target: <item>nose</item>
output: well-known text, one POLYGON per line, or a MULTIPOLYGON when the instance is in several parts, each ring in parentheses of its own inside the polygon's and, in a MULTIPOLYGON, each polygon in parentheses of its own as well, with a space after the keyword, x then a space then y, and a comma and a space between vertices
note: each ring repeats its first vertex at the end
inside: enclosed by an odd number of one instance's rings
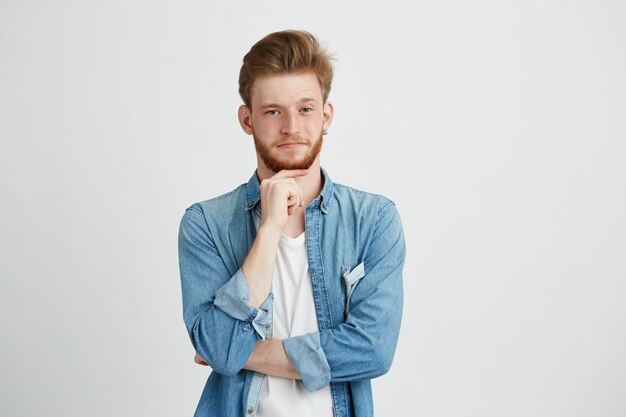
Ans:
POLYGON ((300 133, 300 122, 297 113, 291 112, 287 112, 282 119, 281 133, 287 135, 296 135, 300 133))

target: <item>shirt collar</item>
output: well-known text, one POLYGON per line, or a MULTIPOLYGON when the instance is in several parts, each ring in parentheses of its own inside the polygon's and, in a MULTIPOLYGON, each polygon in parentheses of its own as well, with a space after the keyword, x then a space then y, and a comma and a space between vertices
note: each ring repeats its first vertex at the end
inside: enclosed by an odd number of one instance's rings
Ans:
MULTIPOLYGON (((322 168, 320 168, 324 180, 324 184, 319 196, 308 206, 311 208, 319 208, 326 215, 327 211, 331 203, 334 185, 327 172, 322 168)), ((249 180, 246 187, 246 210, 250 211, 256 207, 260 201, 260 183, 257 174, 257 169, 255 171, 249 180)))

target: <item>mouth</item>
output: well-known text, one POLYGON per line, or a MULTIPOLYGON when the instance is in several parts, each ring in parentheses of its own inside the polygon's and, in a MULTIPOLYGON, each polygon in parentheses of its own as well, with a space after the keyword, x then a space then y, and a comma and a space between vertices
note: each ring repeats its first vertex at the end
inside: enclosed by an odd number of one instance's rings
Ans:
POLYGON ((301 146, 305 146, 307 144, 304 142, 288 142, 278 145, 279 148, 287 149, 294 148, 301 146))

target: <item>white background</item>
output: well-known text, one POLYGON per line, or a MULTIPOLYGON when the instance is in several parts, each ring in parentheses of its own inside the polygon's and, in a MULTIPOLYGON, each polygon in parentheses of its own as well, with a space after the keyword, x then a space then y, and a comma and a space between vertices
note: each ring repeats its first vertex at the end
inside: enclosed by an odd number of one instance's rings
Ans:
POLYGON ((626 4, 622 1, 579 1, 283 2, 135 1, 0 0, 0 415, 5 416, 191 416, 209 370, 192 363, 193 352, 182 321, 177 252, 178 225, 186 206, 233 189, 249 178, 255 167, 254 146, 237 124, 237 79, 242 57, 256 41, 269 32, 291 28, 312 30, 338 58, 331 98, 337 113, 324 146, 322 163, 335 181, 392 197, 402 215, 408 249, 405 271, 405 309, 400 339, 392 371, 374 382, 376 416, 447 416, 624 417, 626 408, 626 4))

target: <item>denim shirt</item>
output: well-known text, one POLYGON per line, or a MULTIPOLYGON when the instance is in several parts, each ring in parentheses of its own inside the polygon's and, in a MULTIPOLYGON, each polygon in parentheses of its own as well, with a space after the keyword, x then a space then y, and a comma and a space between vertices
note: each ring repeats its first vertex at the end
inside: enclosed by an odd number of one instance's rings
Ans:
MULTIPOLYGON (((405 256, 405 241, 399 215, 392 200, 332 182, 326 171, 322 169, 324 184, 320 194, 305 210, 305 235, 310 277, 319 331, 285 339, 282 345, 308 390, 313 391, 330 384, 334 417, 373 417, 373 404, 370 380, 387 372, 393 359, 400 327, 403 297, 402 272, 405 256)), ((254 214, 260 212, 260 184, 255 172, 247 183, 224 195, 194 204, 185 211, 179 229, 179 257, 183 302, 183 318, 194 348, 212 368, 194 416, 238 417, 255 416, 264 375, 243 369, 257 342, 271 337, 273 294, 257 309, 248 302, 248 285, 241 268, 256 236, 254 214)))

